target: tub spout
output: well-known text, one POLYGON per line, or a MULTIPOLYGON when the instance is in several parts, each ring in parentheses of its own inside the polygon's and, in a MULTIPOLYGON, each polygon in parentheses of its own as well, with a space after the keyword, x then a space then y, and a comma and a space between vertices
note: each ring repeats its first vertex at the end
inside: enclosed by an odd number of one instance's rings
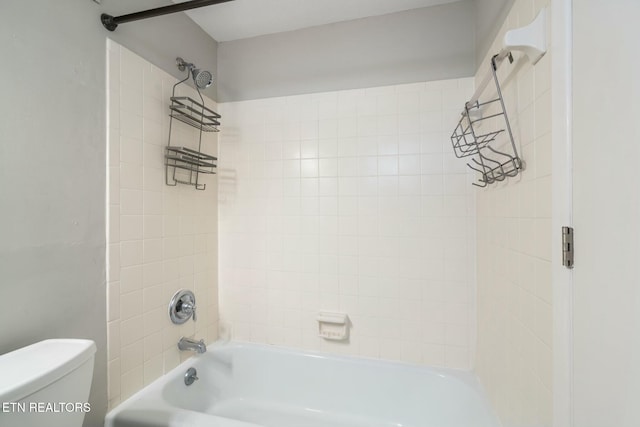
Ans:
POLYGON ((194 351, 200 354, 206 352, 206 345, 203 339, 197 341, 193 339, 185 337, 181 337, 178 343, 178 349, 182 351, 189 350, 194 351))

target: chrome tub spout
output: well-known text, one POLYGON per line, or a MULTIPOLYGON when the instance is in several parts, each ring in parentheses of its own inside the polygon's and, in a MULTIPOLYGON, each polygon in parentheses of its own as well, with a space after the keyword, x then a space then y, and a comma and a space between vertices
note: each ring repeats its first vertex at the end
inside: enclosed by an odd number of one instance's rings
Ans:
POLYGON ((197 341, 193 339, 185 337, 181 337, 178 343, 178 349, 182 351, 190 350, 200 354, 206 352, 206 345, 203 339, 197 341))

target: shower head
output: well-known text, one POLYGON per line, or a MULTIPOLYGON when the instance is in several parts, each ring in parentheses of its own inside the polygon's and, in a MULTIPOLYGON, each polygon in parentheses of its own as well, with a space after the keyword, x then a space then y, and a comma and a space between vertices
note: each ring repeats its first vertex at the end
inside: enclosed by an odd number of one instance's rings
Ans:
POLYGON ((177 66, 180 71, 190 70, 194 83, 198 89, 204 89, 210 86, 213 82, 213 75, 209 71, 203 70, 198 69, 193 63, 189 63, 182 59, 179 56, 176 60, 177 66))
POLYGON ((204 89, 210 86, 213 82, 213 75, 209 71, 197 69, 196 67, 191 70, 195 85, 200 89, 204 89))

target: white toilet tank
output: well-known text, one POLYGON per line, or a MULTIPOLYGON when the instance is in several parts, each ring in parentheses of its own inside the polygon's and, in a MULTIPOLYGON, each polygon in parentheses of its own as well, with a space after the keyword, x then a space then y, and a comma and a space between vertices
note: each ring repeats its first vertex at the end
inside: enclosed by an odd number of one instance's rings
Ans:
POLYGON ((75 339, 52 339, 39 342, 0 356, 0 427, 81 427, 85 413, 90 411, 88 400, 93 374, 94 359, 96 348, 94 341, 75 339))

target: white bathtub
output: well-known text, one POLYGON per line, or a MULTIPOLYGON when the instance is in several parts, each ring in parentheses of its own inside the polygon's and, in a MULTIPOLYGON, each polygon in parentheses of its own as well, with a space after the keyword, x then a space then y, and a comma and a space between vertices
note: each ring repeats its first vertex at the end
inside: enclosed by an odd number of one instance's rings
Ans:
POLYGON ((499 425, 492 413, 477 379, 471 373, 365 359, 334 356, 245 343, 217 343, 210 346, 207 353, 193 357, 124 402, 107 415, 105 427, 200 427, 495 427, 499 425), (199 380, 189 387, 184 384, 184 375, 189 367, 196 367, 199 380))

